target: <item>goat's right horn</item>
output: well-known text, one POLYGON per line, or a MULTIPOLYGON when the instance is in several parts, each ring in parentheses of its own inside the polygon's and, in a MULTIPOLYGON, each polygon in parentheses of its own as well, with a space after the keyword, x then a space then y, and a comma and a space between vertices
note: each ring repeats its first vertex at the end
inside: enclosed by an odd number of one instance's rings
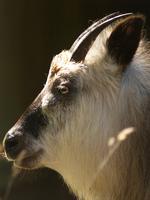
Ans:
POLYGON ((73 44, 70 49, 71 54, 72 52, 71 60, 73 60, 77 62, 84 61, 85 58, 87 53, 88 53, 90 47, 100 32, 109 25, 113 22, 121 18, 126 17, 132 15, 132 13, 119 14, 118 12, 115 12, 101 19, 93 24, 88 28, 77 38, 73 44))

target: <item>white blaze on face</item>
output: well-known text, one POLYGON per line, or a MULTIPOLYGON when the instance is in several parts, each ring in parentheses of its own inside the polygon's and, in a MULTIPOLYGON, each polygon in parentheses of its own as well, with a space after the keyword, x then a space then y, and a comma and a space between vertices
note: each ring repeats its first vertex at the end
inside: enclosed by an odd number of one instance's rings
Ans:
POLYGON ((49 92, 48 92, 43 96, 42 101, 42 108, 43 110, 47 109, 48 105, 50 101, 50 99, 54 98, 53 97, 53 94, 49 92))

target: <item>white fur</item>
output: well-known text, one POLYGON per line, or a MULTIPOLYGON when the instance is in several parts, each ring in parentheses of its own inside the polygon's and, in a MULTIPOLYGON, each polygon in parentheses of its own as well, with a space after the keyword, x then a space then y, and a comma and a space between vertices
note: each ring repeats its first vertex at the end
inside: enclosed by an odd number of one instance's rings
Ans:
MULTIPOLYGON (((71 63, 67 61, 66 56, 70 57, 69 52, 63 52, 58 56, 54 58, 53 62, 61 68, 60 72, 77 73, 81 83, 87 89, 82 91, 76 102, 65 116, 67 122, 64 129, 55 135, 52 134, 49 126, 41 141, 45 150, 45 157, 43 157, 43 164, 54 169, 60 173, 71 188, 81 199, 83 198, 87 200, 116 200, 115 194, 116 190, 122 191, 122 185, 124 185, 124 177, 122 177, 122 170, 118 167, 125 165, 129 155, 120 154, 122 151, 119 145, 112 156, 102 169, 100 167, 107 157, 112 147, 110 147, 108 143, 109 139, 113 137, 116 138, 120 131, 126 128, 138 126, 138 122, 143 116, 142 110, 143 102, 147 103, 147 93, 144 97, 143 94, 144 90, 149 90, 150 86, 150 64, 149 55, 146 51, 144 42, 141 41, 140 45, 132 62, 131 62, 123 76, 119 73, 117 64, 108 56, 105 43, 111 32, 111 27, 101 33, 94 43, 86 57, 83 67, 81 69, 81 63, 71 63), (119 160, 115 161, 119 158, 122 163, 118 165, 119 160)), ((46 98, 45 96, 43 101, 44 103, 46 98)), ((128 153, 128 147, 125 152, 128 153)))
POLYGON ((42 99, 42 112, 48 117, 49 125, 40 132, 40 137, 34 144, 36 151, 42 148, 44 153, 42 154, 39 166, 45 166, 54 169, 62 175, 65 181, 73 191, 80 199, 91 200, 149 200, 146 196, 144 180, 140 164, 144 167, 146 161, 145 152, 143 141, 148 139, 140 129, 145 128, 146 115, 149 102, 150 84, 150 53, 146 43, 142 39, 132 62, 126 68, 125 72, 121 72, 120 66, 110 57, 106 47, 106 41, 114 27, 109 27, 102 32, 97 38, 91 47, 86 57, 84 62, 78 63, 70 61, 71 53, 68 51, 63 51, 53 59, 51 67, 46 84, 40 95, 42 99), (63 107, 61 103, 54 106, 48 104, 53 97, 51 90, 53 83, 56 79, 60 78, 62 74, 75 77, 77 83, 78 91, 73 102, 63 107), (143 134, 141 137, 139 132, 143 134))

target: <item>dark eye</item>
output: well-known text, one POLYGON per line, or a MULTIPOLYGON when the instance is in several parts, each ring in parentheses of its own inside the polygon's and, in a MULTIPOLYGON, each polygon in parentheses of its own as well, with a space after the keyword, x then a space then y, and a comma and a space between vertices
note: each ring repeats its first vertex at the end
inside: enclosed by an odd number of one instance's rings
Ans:
POLYGON ((69 93, 69 88, 68 87, 64 85, 61 85, 57 87, 57 88, 59 92, 60 93, 64 95, 68 93, 69 93))

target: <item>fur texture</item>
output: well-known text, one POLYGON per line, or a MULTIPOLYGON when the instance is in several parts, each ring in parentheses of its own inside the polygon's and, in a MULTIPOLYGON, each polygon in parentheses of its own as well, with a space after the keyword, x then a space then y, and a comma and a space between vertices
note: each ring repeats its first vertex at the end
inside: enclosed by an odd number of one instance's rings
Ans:
MULTIPOLYGON (((80 198, 89 199, 112 200, 117 199, 122 200, 126 199, 131 200, 144 200, 148 199, 147 195, 149 188, 150 151, 149 140, 149 105, 150 77, 149 52, 144 41, 141 41, 135 56, 131 63, 127 66, 127 70, 122 74, 118 73, 118 66, 108 56, 104 42, 110 33, 110 29, 106 30, 97 38, 85 60, 86 65, 84 76, 81 75, 80 79, 84 88, 77 101, 68 113, 68 119, 65 112, 66 123, 64 128, 57 136, 57 146, 53 141, 51 134, 45 134, 45 138, 42 137, 43 146, 45 147, 46 157, 46 166, 51 167, 59 172, 63 176, 65 180, 72 189, 80 198), (107 157, 109 153, 113 148, 108 146, 108 142, 112 136, 116 138, 120 131, 130 127, 135 127, 136 131, 124 141, 119 146, 108 161, 103 168, 100 167, 107 157), (54 155, 54 164, 48 162, 54 155), (94 178, 96 174, 96 180, 94 178)), ((72 67, 77 73, 76 64, 72 63, 72 67)), ((63 52, 61 56, 66 56, 67 52, 63 52)), ((65 63, 61 69, 69 67, 65 67, 65 63)), ((60 66, 58 59, 56 63, 60 66)))
MULTIPOLYGON (((39 159, 34 162, 34 166, 45 166, 53 169, 60 173, 73 192, 81 199, 90 200, 148 200, 150 196, 150 113, 150 52, 149 44, 143 37, 138 41, 136 52, 128 64, 122 69, 121 63, 119 63, 111 56, 107 47, 107 43, 108 39, 117 26, 114 24, 101 32, 90 48, 86 56, 84 61, 78 62, 70 61, 71 53, 68 51, 63 51, 53 59, 46 84, 40 95, 41 102, 40 106, 43 114, 48 120, 47 126, 42 130, 40 130, 39 137, 35 139, 38 147, 43 149, 39 159)), ((124 27, 124 20, 116 23, 121 23, 121 27, 124 27)), ((141 38, 139 34, 137 38, 141 38)))

